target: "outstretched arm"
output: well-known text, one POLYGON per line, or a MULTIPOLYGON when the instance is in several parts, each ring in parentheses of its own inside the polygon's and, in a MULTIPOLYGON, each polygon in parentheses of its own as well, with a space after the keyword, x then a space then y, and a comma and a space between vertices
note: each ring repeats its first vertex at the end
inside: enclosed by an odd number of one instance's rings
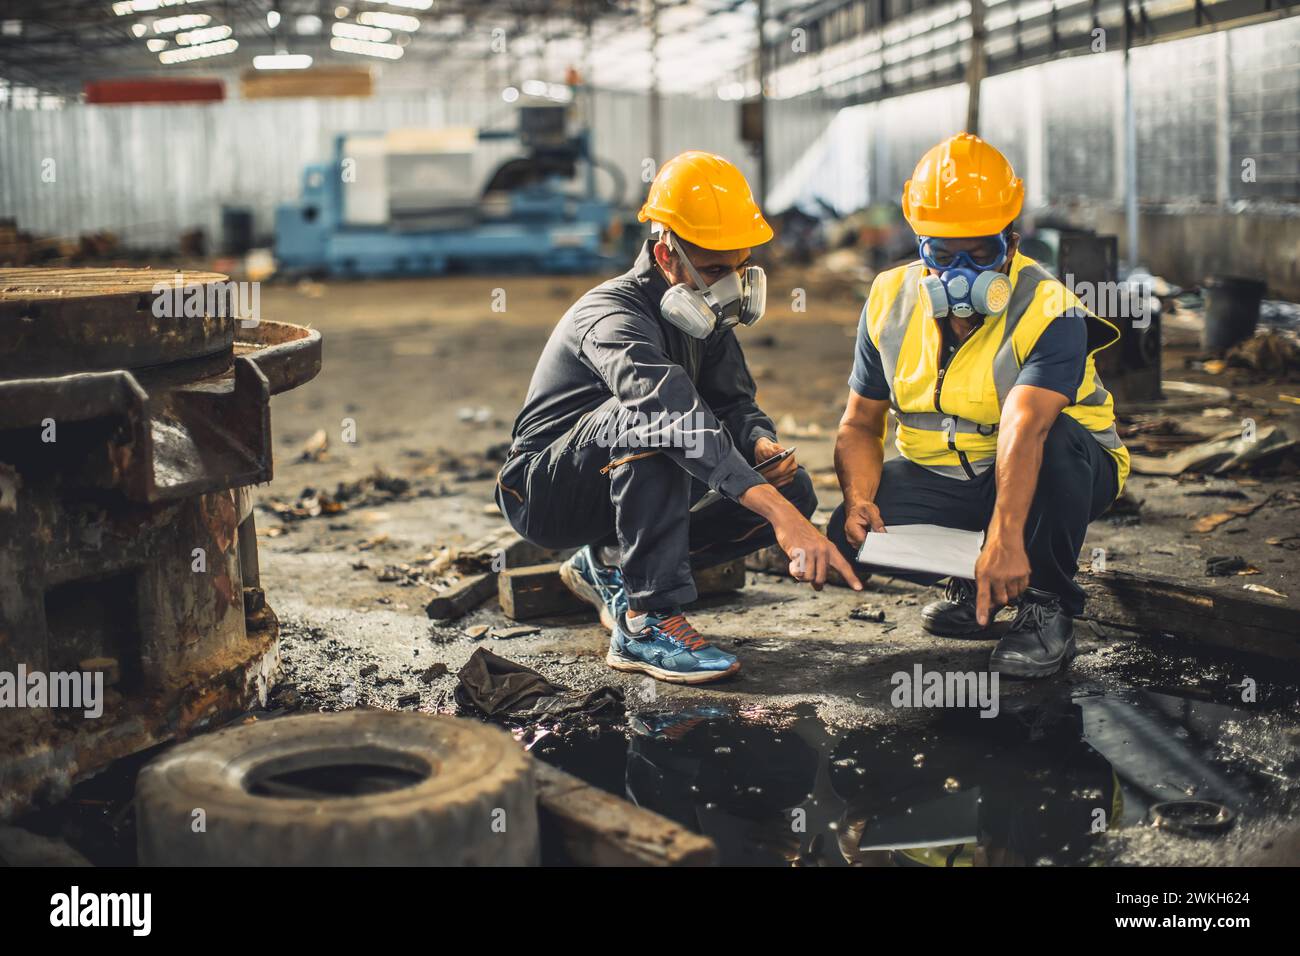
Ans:
POLYGON ((791 558, 790 574, 820 590, 832 566, 858 591, 862 586, 837 549, 772 485, 754 471, 733 444, 729 434, 702 399, 684 369, 667 355, 661 342, 634 317, 614 314, 597 321, 582 343, 582 358, 608 386, 626 412, 636 413, 638 422, 648 422, 668 444, 657 449, 673 457, 686 471, 765 518, 772 526, 778 543, 791 558))
POLYGON ((884 456, 884 439, 887 427, 888 400, 867 398, 851 390, 837 433, 835 449, 835 465, 845 503, 845 531, 848 542, 855 548, 860 548, 868 531, 883 532, 885 528, 879 510, 874 502, 881 478, 884 456))

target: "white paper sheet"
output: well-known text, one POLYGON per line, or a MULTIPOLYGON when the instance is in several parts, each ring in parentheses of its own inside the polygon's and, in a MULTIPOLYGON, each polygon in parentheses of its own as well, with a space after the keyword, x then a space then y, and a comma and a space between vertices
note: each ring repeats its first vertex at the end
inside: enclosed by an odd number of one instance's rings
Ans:
POLYGON ((984 532, 974 532, 927 524, 890 525, 885 533, 868 533, 858 556, 859 561, 868 565, 922 573, 973 579, 975 565, 984 541, 984 532))

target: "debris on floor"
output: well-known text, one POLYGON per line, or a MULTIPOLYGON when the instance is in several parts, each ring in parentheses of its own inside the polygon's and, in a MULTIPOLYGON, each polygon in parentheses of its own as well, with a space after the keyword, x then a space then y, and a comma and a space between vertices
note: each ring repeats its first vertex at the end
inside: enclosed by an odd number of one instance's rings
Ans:
POLYGON ((568 717, 580 714, 593 718, 620 718, 623 712, 623 691, 614 687, 600 687, 590 691, 575 691, 547 680, 534 670, 515 663, 480 646, 458 673, 454 699, 461 708, 492 718, 507 718, 515 720, 568 717))
POLYGON ((1223 474, 1241 469, 1248 469, 1271 463, 1295 451, 1299 442, 1278 425, 1264 425, 1223 431, 1211 438, 1161 457, 1132 453, 1132 470, 1137 474, 1171 476, 1191 472, 1210 474, 1223 474))

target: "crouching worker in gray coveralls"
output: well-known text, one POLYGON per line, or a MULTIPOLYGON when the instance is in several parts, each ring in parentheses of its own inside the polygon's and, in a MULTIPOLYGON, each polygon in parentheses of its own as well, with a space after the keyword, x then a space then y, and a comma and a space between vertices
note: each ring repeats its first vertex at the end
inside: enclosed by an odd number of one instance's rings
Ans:
POLYGON ((497 502, 516 532, 546 548, 581 548, 561 569, 563 581, 577 596, 594 605, 611 633, 608 665, 680 684, 712 681, 738 672, 737 658, 709 644, 687 621, 681 609, 697 597, 692 573, 776 543, 791 557, 791 575, 820 589, 832 567, 857 589, 862 588, 846 559, 807 521, 817 504, 810 477, 789 455, 761 472, 754 467, 782 453, 772 420, 761 411, 733 326, 758 321, 765 303, 765 275, 750 263, 750 250, 773 237, 740 171, 719 156, 689 151, 668 162, 658 174, 638 218, 653 222, 657 237, 646 241, 632 269, 584 294, 560 319, 542 353, 514 429, 510 454, 498 477, 497 502))

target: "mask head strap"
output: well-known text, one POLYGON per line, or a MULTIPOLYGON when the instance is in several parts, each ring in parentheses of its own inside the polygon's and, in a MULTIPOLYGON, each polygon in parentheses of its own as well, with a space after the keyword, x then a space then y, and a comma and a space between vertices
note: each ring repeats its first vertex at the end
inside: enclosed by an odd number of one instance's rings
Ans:
POLYGON ((684 265, 687 272, 695 286, 696 290, 719 322, 724 321, 724 311, 722 306, 711 292, 710 287, 696 269, 690 259, 675 241, 672 232, 665 227, 662 234, 665 243, 684 265))

